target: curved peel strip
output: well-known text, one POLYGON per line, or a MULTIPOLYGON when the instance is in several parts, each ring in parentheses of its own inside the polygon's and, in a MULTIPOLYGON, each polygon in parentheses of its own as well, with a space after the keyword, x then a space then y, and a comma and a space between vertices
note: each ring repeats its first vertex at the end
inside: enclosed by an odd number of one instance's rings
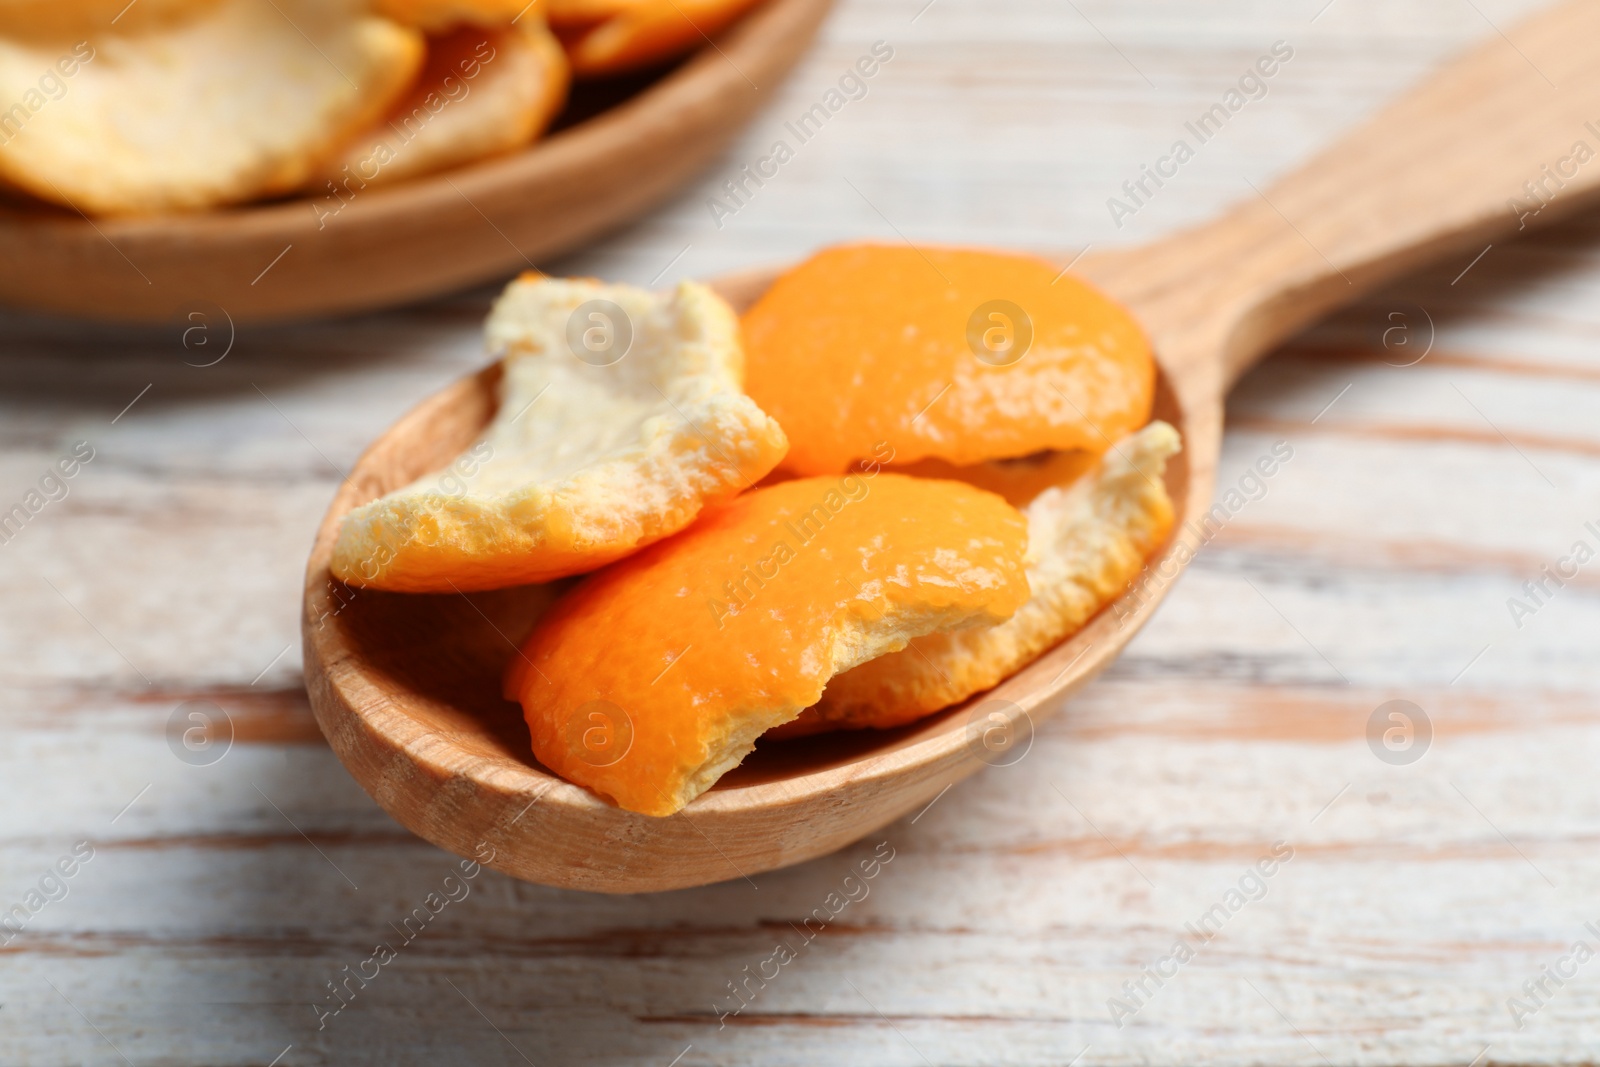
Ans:
POLYGON ((910 478, 869 469, 839 478, 800 479, 753 491, 708 511, 691 529, 593 575, 555 604, 508 666, 506 693, 522 701, 537 758, 551 770, 634 811, 660 816, 678 811, 744 758, 759 735, 816 702, 832 675, 892 651, 920 635, 1004 619, 1028 597, 1024 568, 1026 527, 1021 515, 995 495, 958 483, 910 478))
POLYGON ((1173 507, 1161 479, 1166 460, 1180 449, 1179 435, 1170 425, 1158 421, 1118 443, 1091 472, 1072 484, 1044 491, 1023 510, 1028 520, 1032 561, 1027 569, 1033 597, 1008 620, 992 627, 917 638, 910 649, 878 658, 832 680, 818 704, 771 736, 795 736, 835 729, 890 728, 908 723, 994 686, 1073 633, 1126 588, 1169 534, 1174 521, 1173 507))
POLYGON ((193 210, 287 192, 304 184, 316 167, 356 131, 375 121, 412 82, 424 56, 420 33, 368 13, 366 0, 225 0, 199 9, 200 15, 149 32, 96 34, 70 76, 56 79, 59 93, 41 94, 39 79, 59 61, 60 46, 0 37, 0 100, 16 101, 0 118, 0 178, 43 199, 94 215, 141 214, 193 210))
POLYGON ((585 29, 648 4, 651 0, 546 0, 546 16, 551 26, 559 32, 565 32, 585 29))
MULTIPOLYGON (((566 43, 574 74, 581 77, 612 75, 654 66, 701 45, 760 0, 644 0, 629 5, 566 43)), ((553 11, 552 24, 561 24, 553 11)))
POLYGON ((751 395, 784 426, 792 441, 785 468, 804 475, 841 471, 886 440, 902 464, 933 457, 962 465, 1053 450, 1105 451, 1109 444, 1149 421, 1156 373, 1148 341, 1132 315, 1089 285, 1035 257, 973 250, 852 245, 825 249, 779 278, 744 316, 751 395))
POLYGON ((1076 450, 1061 452, 1053 451, 1015 458, 994 460, 970 466, 963 466, 936 459, 927 459, 911 464, 892 466, 891 470, 916 477, 958 480, 998 494, 1021 510, 1043 492, 1053 487, 1070 485, 1099 465, 1099 453, 1076 450))
POLYGON ((429 41, 427 62, 415 86, 379 123, 353 139, 313 182, 310 191, 323 187, 342 199, 369 185, 386 184, 508 152, 526 146, 548 126, 565 102, 570 75, 565 54, 555 37, 537 18, 525 18, 513 27, 492 30, 468 25, 429 41))
POLYGON ((595 569, 686 527, 706 505, 752 485, 781 459, 787 442, 779 426, 741 392, 742 358, 736 318, 730 308, 706 287, 685 281, 670 296, 588 280, 560 280, 527 275, 507 287, 490 316, 486 330, 491 350, 503 355, 500 408, 480 439, 450 466, 349 513, 341 528, 331 562, 333 575, 352 584, 398 591, 441 592, 488 589, 544 581, 595 569))
POLYGON ((400 23, 436 33, 464 24, 491 27, 506 25, 526 17, 538 18, 538 7, 542 0, 434 0, 377 0, 376 7, 379 13, 400 23))

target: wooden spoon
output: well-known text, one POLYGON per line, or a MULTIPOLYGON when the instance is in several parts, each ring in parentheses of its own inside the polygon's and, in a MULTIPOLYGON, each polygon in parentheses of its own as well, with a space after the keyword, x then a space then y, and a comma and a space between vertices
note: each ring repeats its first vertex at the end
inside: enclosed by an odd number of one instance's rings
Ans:
MULTIPOLYGON (((519 708, 498 696, 500 670, 551 588, 529 588, 469 596, 413 596, 351 590, 329 579, 328 562, 340 520, 351 509, 449 462, 492 416, 497 370, 492 367, 423 402, 363 455, 321 526, 307 572, 304 629, 306 675, 313 707, 334 749, 364 787, 403 824, 443 848, 480 859, 517 877, 552 885, 613 892, 665 890, 750 875, 828 853, 928 803, 948 785, 985 766, 984 724, 963 706, 894 732, 845 734, 765 746, 677 816, 661 819, 628 813, 544 771, 533 760, 519 708)), ((1463 262, 1531 222, 1544 224, 1593 200, 1600 183, 1600 71, 1593 62, 1600 33, 1600 2, 1580 2, 1547 12, 1469 53, 1299 170, 1207 225, 1140 249, 1085 257, 1076 268, 1133 308, 1154 339, 1161 371, 1156 414, 1180 428, 1186 447, 1167 477, 1181 516, 1179 533, 1152 563, 1147 580, 1071 639, 975 702, 1011 701, 1007 722, 1017 740, 1110 662, 1147 619, 1197 545, 1193 527, 1210 503, 1226 389, 1257 358, 1292 331, 1393 275, 1457 254, 1463 262), (1533 217, 1507 203, 1545 176, 1551 202, 1533 217), (1582 165, 1573 160, 1580 140, 1590 149, 1582 165)), ((736 306, 745 306, 771 282, 772 271, 722 279, 717 286, 736 306)))

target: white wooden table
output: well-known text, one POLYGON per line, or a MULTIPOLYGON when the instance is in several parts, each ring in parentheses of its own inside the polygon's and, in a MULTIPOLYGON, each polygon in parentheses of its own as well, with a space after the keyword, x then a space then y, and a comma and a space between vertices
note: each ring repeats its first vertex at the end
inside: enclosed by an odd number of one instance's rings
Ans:
MULTIPOLYGON (((1206 550, 1116 668, 1043 728, 1027 759, 956 786, 930 809, 839 855, 753 880, 652 897, 610 898, 549 890, 486 872, 321 1030, 315 1005, 441 883, 455 861, 396 826, 348 777, 318 736, 300 685, 297 621, 302 558, 338 477, 368 439, 424 394, 476 365, 488 290, 368 318, 299 328, 241 330, 225 360, 171 331, 126 331, 0 315, 0 509, 11 507, 82 439, 94 455, 0 552, 0 906, 22 905, 19 935, 0 934, 0 1064, 187 1064, 1324 1064, 1590 1063, 1600 1052, 1600 963, 1567 956, 1574 941, 1600 951, 1600 562, 1589 563, 1516 626, 1506 601, 1600 522, 1600 222, 1592 218, 1405 282, 1302 338, 1246 379, 1233 399, 1220 481, 1226 487, 1278 439, 1294 456, 1206 550), (731 991, 883 841, 895 857, 837 920, 734 1014, 731 991), (1379 760, 1366 739, 1373 709, 1393 698, 1415 702, 1432 722, 1432 744, 1409 765, 1379 760), (169 723, 190 700, 225 708, 236 739, 215 763, 176 757, 169 723), (1244 879, 1251 893, 1207 942, 1186 931, 1244 879), (1294 853, 1256 888, 1246 871, 1278 842, 1294 853), (1119 1010, 1147 965, 1170 975, 1119 1010), (1182 966, 1161 962, 1181 935, 1199 948, 1182 966), (1576 974, 1528 996, 1544 967, 1576 974)), ((794 257, 827 240, 861 236, 1063 249, 1144 239, 1218 210, 1377 106, 1453 50, 1531 6, 1506 0, 1334 0, 1124 0, 844 0, 808 60, 712 173, 665 210, 553 269, 648 283, 794 257), (1279 39, 1295 51, 1269 88, 1119 230, 1104 203, 1279 39), (706 200, 880 38, 895 57, 781 172, 719 227, 706 200)))

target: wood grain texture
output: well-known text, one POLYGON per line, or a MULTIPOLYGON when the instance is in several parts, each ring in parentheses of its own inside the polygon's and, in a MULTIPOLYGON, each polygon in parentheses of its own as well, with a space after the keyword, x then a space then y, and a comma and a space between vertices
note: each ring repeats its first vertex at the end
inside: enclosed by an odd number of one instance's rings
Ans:
MULTIPOLYGON (((122 1064, 498 1063, 671 1064, 773 1063, 1040 1064, 1206 1063, 1465 1064, 1590 1062, 1600 993, 1588 965, 1518 1031, 1505 1003, 1587 931, 1600 881, 1595 577, 1587 569, 1516 629, 1505 603, 1599 517, 1600 220, 1586 215, 1545 234, 1392 285, 1291 344, 1243 379, 1231 397, 1217 485, 1231 486, 1280 438, 1295 456, 1207 547, 1119 662, 1045 725, 1021 764, 982 772, 850 852, 728 885, 635 899, 544 890, 487 871, 321 1032, 309 1004, 443 882, 450 858, 402 830, 350 780, 318 736, 297 680, 300 573, 318 519, 360 450, 413 403, 477 367, 487 292, 321 327, 242 329, 228 358, 183 346, 178 330, 122 331, 12 316, 0 320, 0 481, 9 507, 79 438, 97 455, 0 553, 5 807, 0 819, 0 893, 9 907, 77 840, 94 841, 96 855, 0 954, 0 1062, 122 1064), (1120 1030, 1105 1004, 1280 838, 1297 850, 1255 901, 1120 1030), (745 1010, 718 1027, 728 990, 884 840, 896 858, 745 1010), (189 766, 167 747, 168 717, 186 700, 212 700, 234 718, 236 743, 216 765, 189 766), (1375 760, 1363 731, 1378 703, 1412 699, 1433 719, 1433 748, 1408 768, 1375 760), (1429 356, 1382 345, 1396 312, 1419 343, 1429 328, 1429 356)), ((1450 52, 1493 32, 1471 6, 1430 0, 1295 5, 1130 3, 1064 5, 919 5, 846 1, 796 76, 704 182, 657 215, 556 269, 651 283, 793 258, 821 241, 865 234, 1060 249, 1152 238, 1218 212, 1379 107, 1450 52), (1104 203, 1276 39, 1292 40, 1297 56, 1205 152, 1119 231, 1104 203), (719 230, 704 202, 879 37, 897 52, 871 87, 719 230)), ((1502 28, 1533 5, 1477 3, 1502 28)))

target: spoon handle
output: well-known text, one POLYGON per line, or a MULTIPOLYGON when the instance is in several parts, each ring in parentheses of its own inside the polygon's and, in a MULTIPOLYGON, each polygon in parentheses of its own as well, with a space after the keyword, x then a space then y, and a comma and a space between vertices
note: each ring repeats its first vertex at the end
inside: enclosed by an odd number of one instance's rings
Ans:
POLYGON ((1106 263, 1113 291, 1129 298, 1168 357, 1210 373, 1220 356, 1223 388, 1272 346, 1309 322, 1395 276, 1447 257, 1459 256, 1463 267, 1486 248, 1569 214, 1596 200, 1600 183, 1600 1, 1572 0, 1538 13, 1505 34, 1491 36, 1288 175, 1258 190, 1217 220, 1106 263))

